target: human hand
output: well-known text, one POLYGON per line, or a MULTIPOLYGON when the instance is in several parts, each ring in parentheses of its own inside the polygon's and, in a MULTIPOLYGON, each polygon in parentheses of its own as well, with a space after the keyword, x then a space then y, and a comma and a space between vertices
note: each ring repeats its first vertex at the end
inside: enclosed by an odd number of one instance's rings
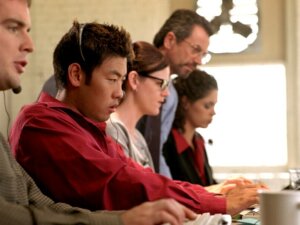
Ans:
POLYGON ((205 187, 206 190, 212 193, 221 194, 226 195, 227 193, 238 185, 253 184, 253 182, 252 181, 242 177, 237 177, 239 178, 229 179, 224 181, 218 184, 212 185, 205 187))
POLYGON ((186 218, 191 220, 196 219, 196 215, 194 212, 172 199, 163 199, 151 202, 147 202, 133 208, 125 212, 121 216, 124 225, 155 225, 159 224, 168 223, 171 225, 182 225, 186 218))
POLYGON ((233 189, 238 185, 244 185, 251 184, 255 184, 258 189, 269 189, 267 185, 261 182, 257 183, 254 182, 246 178, 242 177, 236 177, 238 178, 234 178, 226 180, 223 182, 215 185, 211 185, 204 188, 208 191, 214 193, 226 195, 229 191, 233 189))
POLYGON ((208 192, 218 194, 224 194, 233 188, 234 188, 235 184, 234 186, 230 184, 231 185, 225 185, 225 183, 223 182, 218 184, 217 184, 204 187, 208 192))
POLYGON ((234 178, 226 180, 222 183, 221 183, 222 185, 220 189, 220 193, 226 195, 229 191, 233 189, 237 186, 245 185, 254 184, 254 182, 246 178, 242 177, 236 177, 238 178, 234 178))
POLYGON ((226 197, 227 213, 233 216, 237 214, 243 210, 253 205, 258 203, 259 201, 258 190, 261 188, 258 188, 256 184, 252 183, 254 184, 239 184, 237 185, 227 193, 225 197, 226 197))

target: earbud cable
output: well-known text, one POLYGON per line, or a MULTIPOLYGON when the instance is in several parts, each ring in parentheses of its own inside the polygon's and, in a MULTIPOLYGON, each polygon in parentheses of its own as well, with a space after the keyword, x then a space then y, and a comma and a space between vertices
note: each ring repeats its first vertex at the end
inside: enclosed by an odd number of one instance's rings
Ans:
POLYGON ((6 128, 7 136, 8 138, 9 133, 9 126, 11 118, 7 108, 6 99, 5 91, 3 91, 3 95, 4 107, 7 117, 8 121, 7 119, 7 128, 6 126, 7 130, 6 128))

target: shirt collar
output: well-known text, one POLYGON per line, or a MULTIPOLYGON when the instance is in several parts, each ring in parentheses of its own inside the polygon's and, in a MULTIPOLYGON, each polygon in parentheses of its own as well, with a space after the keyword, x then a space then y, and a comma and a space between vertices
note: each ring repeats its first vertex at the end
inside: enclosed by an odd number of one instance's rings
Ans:
POLYGON ((102 130, 105 130, 106 128, 106 123, 104 122, 96 122, 78 112, 75 111, 62 102, 51 96, 45 92, 42 92, 39 97, 37 102, 45 105, 50 108, 60 108, 67 111, 71 112, 78 115, 88 122, 92 124, 102 130))
POLYGON ((172 133, 174 137, 176 147, 178 154, 181 154, 190 147, 189 145, 183 136, 182 133, 179 132, 179 130, 173 128, 172 131, 172 133))
POLYGON ((194 142, 196 146, 196 148, 203 148, 204 144, 204 139, 203 138, 199 133, 195 132, 194 138, 194 142))
MULTIPOLYGON (((178 129, 173 128, 171 132, 172 132, 175 142, 176 147, 178 154, 182 154, 182 153, 190 148, 190 146, 182 134, 178 129)), ((196 149, 200 148, 204 143, 203 144, 203 139, 200 134, 199 135, 196 131, 195 134, 193 138, 193 142, 195 145, 196 149)))

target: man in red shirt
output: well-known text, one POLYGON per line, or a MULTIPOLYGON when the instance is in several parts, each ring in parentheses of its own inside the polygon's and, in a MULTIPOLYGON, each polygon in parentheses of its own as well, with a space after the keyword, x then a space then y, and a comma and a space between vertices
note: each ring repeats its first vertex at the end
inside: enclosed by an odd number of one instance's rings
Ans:
MULTIPOLYGON (((33 225, 56 224, 73 225, 77 224, 94 225, 153 225, 163 223, 169 223, 173 225, 181 225, 185 218, 194 219, 193 212, 171 199, 164 199, 152 202, 144 203, 127 211, 121 212, 114 212, 102 211, 92 212, 62 203, 56 203, 41 192, 37 187, 33 180, 16 161, 12 155, 8 144, 5 137, 0 133, 0 225, 33 225)), ((31 21, 29 11, 31 0, 0 0, 0 91, 13 90, 14 94, 21 92, 21 82, 20 77, 25 70, 28 60, 28 55, 35 49, 29 33, 31 26, 31 21)))
POLYGON ((54 70, 58 91, 56 98, 42 93, 37 103, 23 107, 12 129, 10 139, 12 148, 18 160, 46 194, 57 200, 93 210, 100 209, 117 210, 130 208, 146 201, 150 201, 170 197, 199 213, 228 213, 233 215, 257 202, 258 198, 256 186, 251 184, 240 184, 225 196, 218 196, 208 192, 201 186, 172 180, 168 178, 154 173, 149 169, 144 169, 130 159, 125 156, 119 145, 105 134, 105 122, 116 108, 123 95, 121 87, 126 75, 126 63, 130 58, 132 49, 129 34, 122 29, 112 25, 103 25, 95 23, 80 24, 75 21, 70 30, 66 33, 58 44, 54 52, 54 70))

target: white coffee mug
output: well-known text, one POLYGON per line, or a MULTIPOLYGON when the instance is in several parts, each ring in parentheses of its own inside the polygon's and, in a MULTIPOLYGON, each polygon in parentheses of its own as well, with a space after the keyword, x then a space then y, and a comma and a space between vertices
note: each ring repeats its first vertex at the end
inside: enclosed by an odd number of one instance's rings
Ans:
POLYGON ((260 201, 260 209, 261 225, 300 225, 300 191, 280 191, 276 192, 272 191, 263 191, 259 193, 260 201))

